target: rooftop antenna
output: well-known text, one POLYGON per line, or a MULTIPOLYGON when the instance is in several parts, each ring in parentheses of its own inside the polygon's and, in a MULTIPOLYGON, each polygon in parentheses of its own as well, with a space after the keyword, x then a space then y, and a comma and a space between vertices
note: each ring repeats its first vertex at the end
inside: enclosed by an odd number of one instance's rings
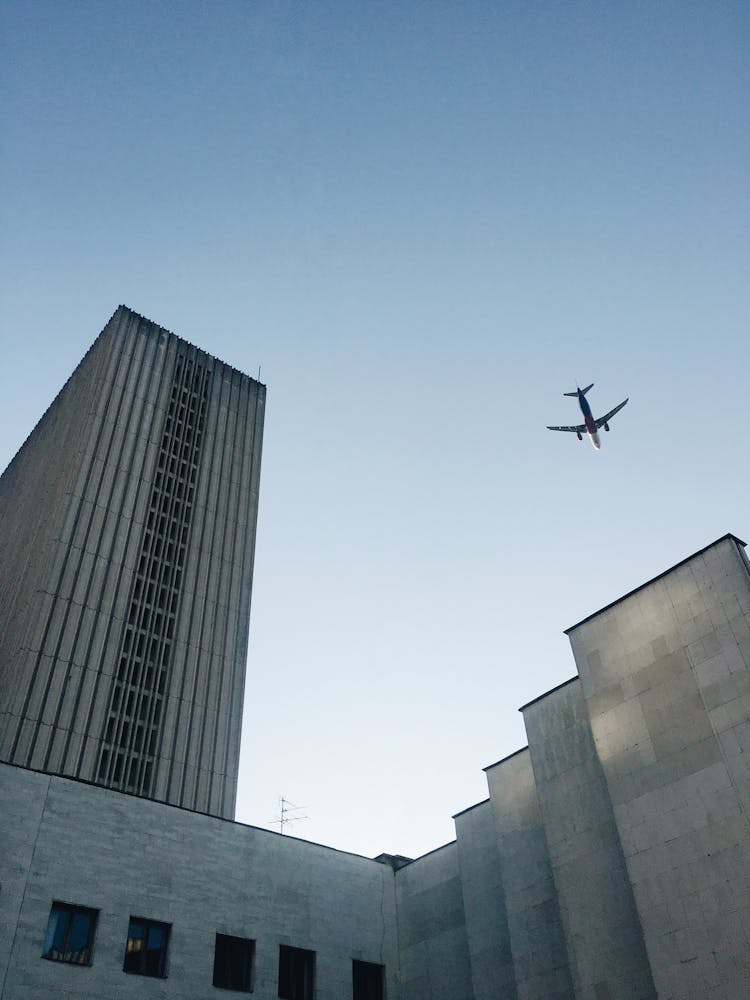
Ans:
POLYGON ((279 818, 272 822, 279 825, 281 835, 285 834, 285 828, 288 824, 310 818, 306 815, 293 815, 306 806, 297 806, 283 796, 279 797, 280 811, 279 818))

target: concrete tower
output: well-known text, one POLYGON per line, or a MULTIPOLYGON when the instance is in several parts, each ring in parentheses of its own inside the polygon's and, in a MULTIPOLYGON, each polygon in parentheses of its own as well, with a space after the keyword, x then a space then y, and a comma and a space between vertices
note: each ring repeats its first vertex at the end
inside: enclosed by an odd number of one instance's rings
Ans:
POLYGON ((265 387, 121 305, 0 478, 0 759, 229 818, 234 814, 257 513, 265 387))

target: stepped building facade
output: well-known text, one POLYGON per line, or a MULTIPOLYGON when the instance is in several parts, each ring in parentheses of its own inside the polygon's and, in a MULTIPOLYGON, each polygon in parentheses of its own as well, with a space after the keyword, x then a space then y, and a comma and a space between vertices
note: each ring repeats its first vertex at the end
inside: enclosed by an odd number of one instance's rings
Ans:
POLYGON ((264 387, 121 308, 0 481, 2 508, 2 628, 0 808, 0 999, 115 1000, 252 994, 259 1000, 735 1000, 750 996, 750 569, 742 541, 729 534, 568 630, 577 675, 522 708, 529 746, 487 768, 488 798, 455 816, 456 840, 420 858, 364 858, 231 821, 257 495, 264 387))

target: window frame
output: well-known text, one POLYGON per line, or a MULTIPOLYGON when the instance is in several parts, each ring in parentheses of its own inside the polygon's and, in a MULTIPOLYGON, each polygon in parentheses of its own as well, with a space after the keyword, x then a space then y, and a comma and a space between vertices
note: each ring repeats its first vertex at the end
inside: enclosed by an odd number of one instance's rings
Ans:
POLYGON ((385 1000, 385 966, 380 963, 374 963, 356 959, 352 959, 352 992, 353 1000, 385 1000), (366 980, 371 976, 377 976, 377 993, 373 997, 370 992, 370 983, 366 980))
MULTIPOLYGON (((255 940, 248 938, 216 932, 215 939, 213 976, 212 984, 215 988, 248 993, 254 992, 255 940), (236 946, 243 946, 249 953, 245 956, 246 966, 243 985, 226 985, 222 983, 217 983, 217 973, 225 973, 232 970, 228 968, 230 963, 225 960, 220 965, 219 954, 219 944, 220 940, 236 946)), ((226 977, 231 979, 231 975, 226 977)))
POLYGON ((123 972, 130 975, 140 975, 151 978, 167 979, 168 975, 167 963, 172 924, 161 921, 130 915, 129 920, 125 951, 123 959, 123 972), (163 933, 163 943, 158 950, 158 971, 149 971, 147 965, 149 958, 149 947, 130 948, 131 941, 142 940, 148 944, 149 936, 152 929, 163 933), (143 926, 145 932, 143 938, 138 938, 131 934, 131 929, 134 924, 143 926), (141 957, 137 963, 141 968, 128 968, 128 964, 135 965, 136 961, 128 960, 128 956, 140 953, 141 957))
POLYGON ((316 957, 316 951, 283 944, 279 945, 279 969, 277 987, 277 994, 280 1000, 313 1000, 315 989, 316 957), (304 980, 301 994, 296 988, 297 975, 291 967, 286 976, 282 977, 283 955, 289 954, 290 961, 295 957, 299 960, 304 962, 306 967, 303 973, 304 980), (286 978, 289 978, 288 988, 282 993, 282 978, 286 978))
POLYGON ((41 958, 46 960, 84 967, 93 965, 93 946, 98 922, 99 910, 95 908, 53 900, 50 909, 41 958), (86 915, 89 919, 86 944, 74 953, 87 952, 85 961, 78 961, 72 957, 74 952, 68 947, 73 929, 75 916, 86 915), (59 956, 53 955, 54 947, 54 940, 57 935, 57 924, 52 931, 52 941, 48 943, 53 915, 56 913, 65 915, 64 945, 59 956))

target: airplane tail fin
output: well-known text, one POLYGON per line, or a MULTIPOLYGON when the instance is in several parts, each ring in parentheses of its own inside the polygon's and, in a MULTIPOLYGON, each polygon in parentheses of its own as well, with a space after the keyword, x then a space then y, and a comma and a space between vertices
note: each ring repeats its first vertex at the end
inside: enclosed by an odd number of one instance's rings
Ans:
MULTIPOLYGON (((577 398, 578 396, 578 389, 574 392, 569 392, 562 394, 565 396, 569 396, 577 398)), ((584 395, 593 387, 594 383, 592 383, 586 387, 581 391, 584 395)))

